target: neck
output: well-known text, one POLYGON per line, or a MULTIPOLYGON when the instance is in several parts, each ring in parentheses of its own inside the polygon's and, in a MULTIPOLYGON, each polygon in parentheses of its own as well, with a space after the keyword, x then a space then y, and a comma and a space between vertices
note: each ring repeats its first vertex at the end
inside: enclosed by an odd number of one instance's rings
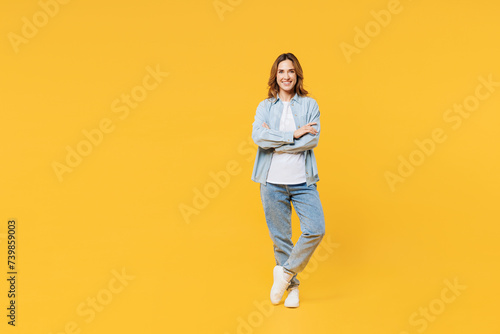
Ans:
POLYGON ((293 92, 282 91, 278 91, 280 92, 278 93, 280 98, 283 102, 289 102, 293 98, 294 94, 293 92))

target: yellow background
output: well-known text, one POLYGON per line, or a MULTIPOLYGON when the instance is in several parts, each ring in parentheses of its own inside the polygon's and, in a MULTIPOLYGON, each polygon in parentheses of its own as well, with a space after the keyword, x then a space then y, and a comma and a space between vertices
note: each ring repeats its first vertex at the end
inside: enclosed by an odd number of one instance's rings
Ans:
MULTIPOLYGON (((498 333, 499 260, 499 125, 500 86, 455 130, 442 118, 447 110, 475 93, 480 76, 500 82, 499 5, 496 1, 449 1, 400 0, 400 12, 348 61, 340 49, 341 42, 355 45, 355 27, 362 29, 374 19, 370 12, 388 9, 388 1, 306 1, 222 0, 230 8, 219 16, 212 1, 74 1, 59 5, 59 12, 15 51, 8 37, 10 32, 21 36, 24 16, 30 20, 42 9, 37 1, 1 2, 0 164, 0 232, 2 333, 69 333, 64 327, 74 321, 81 333, 449 333, 498 333), (320 105, 322 128, 320 144, 315 150, 321 180, 318 185, 326 217, 327 238, 338 247, 318 264, 301 284, 301 307, 287 310, 281 303, 263 316, 255 304, 268 302, 274 259, 256 182, 250 181, 255 147, 249 140, 256 105, 267 96, 266 85, 272 61, 282 52, 294 52, 304 69, 306 87, 320 105), (434 128, 441 128, 448 138, 392 192, 384 175, 388 171, 396 174, 400 155, 407 158, 417 147, 414 141, 430 138, 434 128), (6 236, 8 218, 18 219, 17 327, 7 326, 6 236), (114 128, 60 183, 51 164, 65 163, 67 146, 74 148, 85 138, 81 131, 96 129, 103 118, 112 120, 114 128), (142 83, 149 66, 170 74, 123 120, 110 104, 142 83), (116 270, 133 277, 90 322, 76 312, 79 304, 106 292, 116 270), (425 326, 409 323, 413 313, 438 303, 446 280, 466 286, 459 296, 425 326), (196 192, 212 187, 212 196, 186 219, 180 212, 183 205, 192 207, 196 192), (211 173, 223 174, 230 162, 236 167, 227 184, 215 188, 211 173)), ((294 239, 300 231, 294 215, 294 239)))

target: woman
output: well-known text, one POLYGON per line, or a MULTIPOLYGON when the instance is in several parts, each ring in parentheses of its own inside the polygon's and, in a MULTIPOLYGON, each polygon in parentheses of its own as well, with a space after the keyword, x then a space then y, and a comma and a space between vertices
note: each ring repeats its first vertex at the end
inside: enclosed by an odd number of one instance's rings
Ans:
POLYGON ((259 146, 251 180, 260 183, 260 191, 266 220, 274 247, 276 265, 273 270, 274 283, 271 289, 271 302, 276 305, 280 303, 285 291, 288 290, 288 295, 285 301, 285 307, 299 307, 298 287, 300 283, 296 276, 304 269, 325 234, 324 216, 316 184, 319 180, 313 148, 317 146, 320 132, 320 112, 315 100, 307 96, 308 92, 303 87, 303 71, 297 58, 292 53, 283 53, 274 61, 268 83, 269 87, 268 97, 258 105, 253 126, 252 137, 255 143, 259 146), (291 203, 299 216, 302 233, 295 246, 292 241, 291 212, 291 203))

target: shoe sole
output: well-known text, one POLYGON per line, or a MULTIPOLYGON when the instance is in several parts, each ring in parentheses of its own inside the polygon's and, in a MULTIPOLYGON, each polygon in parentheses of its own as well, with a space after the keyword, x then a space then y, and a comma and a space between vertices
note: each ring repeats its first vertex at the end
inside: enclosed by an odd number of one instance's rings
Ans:
POLYGON ((298 308, 299 306, 299 304, 295 305, 287 305, 285 302, 284 306, 288 308, 298 308))

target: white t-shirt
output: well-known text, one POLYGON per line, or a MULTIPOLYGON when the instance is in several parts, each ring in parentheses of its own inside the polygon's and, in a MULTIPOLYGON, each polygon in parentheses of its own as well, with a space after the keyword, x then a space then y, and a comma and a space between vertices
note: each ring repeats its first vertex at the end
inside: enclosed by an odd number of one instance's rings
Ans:
MULTIPOLYGON (((306 182, 305 163, 305 152, 293 153, 277 153, 273 153, 270 167, 267 178, 267 182, 275 184, 297 184, 306 182)), ((296 125, 291 111, 290 102, 282 102, 284 106, 280 121, 280 126, 279 131, 283 131, 292 132, 296 130, 296 125)))

